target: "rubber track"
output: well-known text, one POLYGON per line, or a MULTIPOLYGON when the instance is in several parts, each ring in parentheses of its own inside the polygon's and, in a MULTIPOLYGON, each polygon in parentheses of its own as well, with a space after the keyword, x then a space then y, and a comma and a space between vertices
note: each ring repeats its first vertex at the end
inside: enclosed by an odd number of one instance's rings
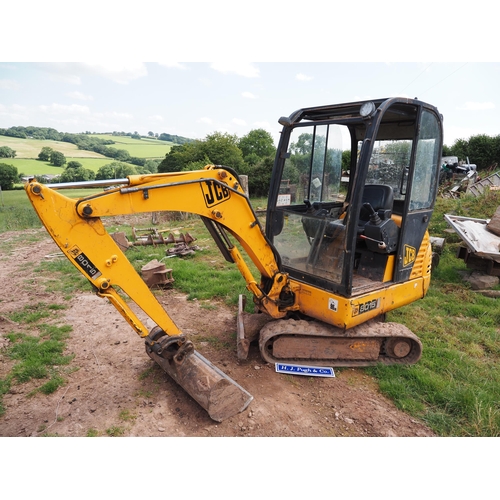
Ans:
POLYGON ((358 367, 374 366, 379 363, 387 365, 398 364, 403 365, 414 364, 420 359, 422 352, 422 344, 418 337, 405 326, 397 323, 373 320, 348 330, 338 328, 316 321, 294 320, 276 320, 268 323, 261 330, 260 334, 259 347, 263 359, 270 363, 299 363, 317 366, 358 367), (382 343, 379 358, 375 360, 361 360, 323 359, 319 360, 303 359, 278 359, 273 357, 269 345, 275 339, 283 335, 302 336, 307 343, 308 337, 331 337, 360 340, 364 338, 378 337, 385 339, 382 343), (407 356, 400 358, 389 357, 385 352, 384 346, 386 341, 395 338, 411 339, 411 349, 407 356))

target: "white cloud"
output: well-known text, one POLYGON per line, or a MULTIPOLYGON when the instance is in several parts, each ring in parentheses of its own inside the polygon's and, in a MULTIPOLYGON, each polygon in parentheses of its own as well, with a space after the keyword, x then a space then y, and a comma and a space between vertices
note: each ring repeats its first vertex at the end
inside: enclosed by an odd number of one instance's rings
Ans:
POLYGON ((201 123, 211 125, 213 122, 213 120, 207 117, 202 117, 197 120, 198 123, 201 123))
POLYGON ((309 81, 313 80, 313 77, 300 73, 296 75, 296 79, 300 81, 309 81))
POLYGON ((133 80, 146 76, 148 72, 145 64, 140 62, 129 62, 125 63, 115 62, 85 62, 81 63, 43 63, 39 64, 40 68, 50 73, 51 78, 71 84, 80 85, 82 82, 82 77, 86 75, 96 75, 113 81, 120 84, 126 84, 133 80))
POLYGON ((485 110, 489 109, 493 109, 495 108, 495 104, 491 102, 476 102, 468 101, 462 106, 457 109, 471 111, 485 110))
POLYGON ((224 74, 229 74, 233 73, 237 75, 249 78, 255 78, 260 76, 260 71, 254 64, 250 63, 222 63, 219 62, 211 64, 211 68, 215 70, 224 74))
POLYGON ((111 112, 97 113, 94 114, 95 117, 100 118, 104 117, 106 118, 122 120, 122 119, 126 120, 130 120, 134 118, 134 115, 130 113, 123 113, 112 111, 111 112))
POLYGON ((90 115, 90 109, 86 106, 79 105, 75 104, 69 105, 63 105, 55 103, 49 105, 42 105, 38 106, 39 110, 49 115, 73 114, 86 115, 90 115))
MULTIPOLYGON (((7 123, 16 123, 25 122, 29 117, 26 107, 19 105, 15 104, 7 106, 0 104, 0 117, 7 123)), ((12 126, 7 124, 3 126, 5 127, 12 126)))
POLYGON ((158 122, 163 122, 164 120, 164 118, 160 115, 150 115, 152 116, 148 116, 148 120, 158 122))
MULTIPOLYGON (((448 146, 452 146, 458 139, 468 140, 470 137, 484 133, 483 131, 469 127, 446 125, 446 122, 444 125, 444 135, 443 140, 444 144, 448 146)), ((472 163, 474 161, 471 159, 472 163)))
POLYGON ((242 92, 242 96, 245 98, 252 99, 256 99, 256 97, 253 93, 249 92, 242 92))
POLYGON ((237 118, 233 118, 231 122, 239 126, 246 126, 246 124, 245 120, 237 118))
POLYGON ((71 98, 84 101, 92 101, 93 99, 93 97, 89 95, 86 95, 81 92, 77 91, 72 91, 74 92, 68 92, 66 95, 71 98))
POLYGON ((0 79, 0 89, 5 90, 16 90, 20 88, 20 84, 14 80, 4 79, 0 79))
POLYGON ((167 68, 171 68, 175 69, 186 70, 187 68, 188 67, 184 64, 177 62, 158 62, 159 65, 167 68))
MULTIPOLYGON (((256 121, 258 122, 254 122, 253 125, 255 128, 259 128, 267 130, 271 130, 272 128, 269 123, 270 122, 264 121, 256 121)), ((279 126, 278 124, 277 127, 279 126)))
POLYGON ((49 63, 38 63, 37 68, 49 74, 49 78, 53 81, 61 82, 73 85, 81 85, 81 79, 75 63, 66 63, 53 62, 49 63))
POLYGON ((145 64, 140 62, 129 62, 125 63, 115 62, 108 62, 104 63, 98 62, 92 62, 88 63, 81 63, 82 68, 89 71, 89 72, 111 80, 120 84, 127 84, 131 81, 145 76, 148 74, 147 69, 145 64))

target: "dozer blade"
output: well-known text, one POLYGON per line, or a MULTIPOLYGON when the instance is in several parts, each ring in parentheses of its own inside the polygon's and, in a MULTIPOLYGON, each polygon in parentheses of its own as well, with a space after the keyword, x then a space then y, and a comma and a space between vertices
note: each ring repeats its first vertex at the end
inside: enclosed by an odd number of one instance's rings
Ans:
POLYGON ((220 422, 237 414, 245 409, 254 398, 233 380, 216 367, 194 349, 180 359, 176 357, 169 359, 163 358, 146 346, 146 353, 194 399, 205 409, 213 420, 220 422))
POLYGON ((239 299, 239 305, 237 319, 237 356, 239 360, 246 360, 248 357, 250 345, 252 341, 258 341, 261 329, 269 322, 273 320, 272 317, 264 313, 254 314, 245 312, 246 296, 240 294, 239 299))

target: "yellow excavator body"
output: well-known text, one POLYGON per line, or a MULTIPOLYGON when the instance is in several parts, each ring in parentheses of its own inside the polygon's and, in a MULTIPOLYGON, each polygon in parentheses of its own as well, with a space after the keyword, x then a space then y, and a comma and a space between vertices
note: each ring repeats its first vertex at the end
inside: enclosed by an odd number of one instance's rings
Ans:
POLYGON ((76 185, 44 185, 33 179, 24 188, 44 226, 69 261, 91 282, 98 295, 109 300, 146 344, 146 352, 204 408, 214 420, 221 421, 245 409, 253 398, 247 391, 200 355, 155 297, 103 225, 102 217, 164 211, 179 211, 199 214, 226 259, 238 267, 254 300, 255 314, 246 313, 241 298, 238 317, 238 358, 246 359, 251 342, 257 342, 263 359, 271 363, 303 363, 325 366, 367 366, 379 363, 413 364, 421 357, 422 345, 417 336, 405 327, 384 321, 386 313, 424 297, 430 284, 432 251, 427 227, 435 199, 442 142, 442 118, 434 107, 417 100, 395 98, 303 109, 281 120, 283 130, 272 174, 265 228, 261 225, 235 171, 229 167, 210 165, 197 171, 129 176, 125 179, 79 183, 114 187, 77 200, 65 196, 59 191, 76 185), (150 331, 118 292, 123 291, 157 325, 150 331), (343 150, 332 141, 347 136, 351 154, 347 172, 341 160, 343 150), (249 256, 261 276, 253 276, 237 246, 249 256), (291 190, 289 176, 294 178, 295 187, 291 190))

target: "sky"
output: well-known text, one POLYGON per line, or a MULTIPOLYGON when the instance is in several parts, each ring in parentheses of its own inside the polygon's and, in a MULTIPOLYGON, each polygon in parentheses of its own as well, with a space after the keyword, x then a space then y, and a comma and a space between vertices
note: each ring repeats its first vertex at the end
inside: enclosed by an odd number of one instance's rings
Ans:
POLYGON ((25 126, 51 127, 63 132, 79 133, 87 131, 100 133, 117 131, 147 133, 166 133, 200 140, 215 132, 227 133, 242 137, 252 129, 263 128, 277 141, 281 127, 277 119, 305 107, 393 96, 417 97, 437 107, 444 117, 444 143, 450 147, 458 138, 466 139, 476 134, 500 135, 498 115, 500 108, 500 62, 236 62, 69 62, 11 62, 0 62, 0 127, 25 126))

